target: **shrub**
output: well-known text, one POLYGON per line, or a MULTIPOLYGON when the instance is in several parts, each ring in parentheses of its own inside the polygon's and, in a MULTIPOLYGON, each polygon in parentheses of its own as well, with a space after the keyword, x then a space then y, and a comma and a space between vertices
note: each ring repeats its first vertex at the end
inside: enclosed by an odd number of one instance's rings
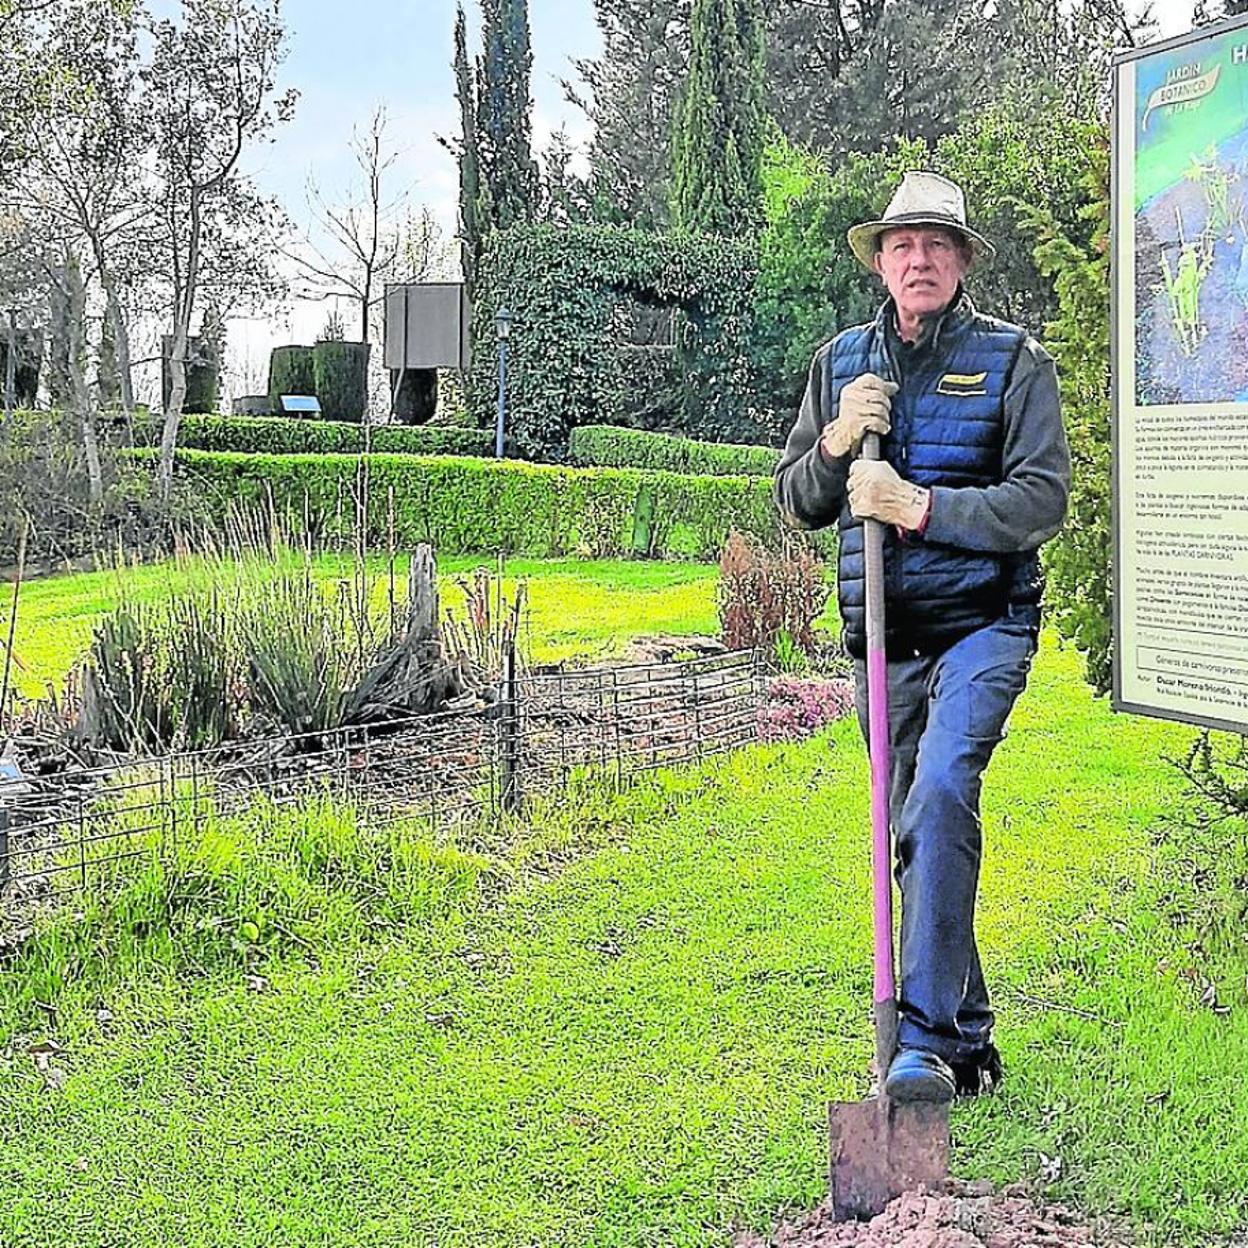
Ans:
MULTIPOLYGON (((187 339, 187 357, 184 368, 186 389, 182 410, 185 414, 204 414, 217 409, 219 397, 220 363, 213 353, 213 346, 204 337, 192 336, 187 339)), ((165 334, 162 338, 162 405, 167 408, 170 402, 173 382, 171 358, 174 338, 165 334)))
POLYGON ((408 609, 401 588, 382 595, 380 581, 357 563, 352 580, 331 588, 317 583, 307 559, 284 544, 280 534, 242 533, 234 528, 232 552, 186 568, 190 577, 154 606, 124 603, 98 625, 80 675, 83 699, 77 734, 89 744, 129 752, 214 745, 255 727, 295 734, 319 733, 342 725, 352 696, 379 657, 391 645, 408 609))
POLYGON ((769 742, 801 740, 854 710, 854 694, 852 682, 845 679, 827 679, 780 676, 769 681, 766 702, 759 708, 758 723, 759 736, 762 741, 769 742))
POLYGON ((313 348, 299 345, 289 345, 272 349, 270 358, 269 389, 270 405, 275 412, 281 412, 281 395, 316 395, 313 348))
POLYGON ((439 394, 439 375, 436 369, 392 369, 388 372, 394 419, 402 425, 418 426, 432 420, 437 413, 439 394))
MULTIPOLYGON (((184 418, 179 428, 179 446, 184 449, 270 454, 361 453, 368 442, 374 452, 405 454, 487 456, 492 452, 494 441, 492 431, 448 426, 366 426, 346 422, 257 417, 196 416, 184 418)), ((135 418, 135 441, 146 446, 155 446, 160 436, 160 422, 135 418)))
POLYGON ((1048 597, 1058 631, 1084 654, 1086 680, 1098 694, 1110 691, 1113 672, 1113 623, 1109 292, 1109 164, 1105 135, 1089 152, 1085 186, 1088 201, 1077 229, 1066 228, 1046 206, 1037 207, 1027 221, 1038 240, 1035 262, 1054 282, 1059 312, 1047 328, 1047 342, 1057 362, 1065 425, 1071 454, 1072 481, 1067 520, 1060 534, 1043 548, 1048 597))
POLYGON ((779 459, 779 452, 767 447, 726 443, 713 443, 669 435, 609 426, 584 426, 571 432, 569 444, 570 459, 581 466, 634 467, 693 474, 771 476, 779 459))
POLYGON ((364 419, 368 402, 368 362, 370 347, 368 343, 338 341, 320 341, 313 350, 315 392, 320 401, 322 412, 330 418, 357 423, 364 419))
POLYGON ((809 658, 817 649, 814 627, 831 595, 822 563, 806 539, 786 533, 779 551, 773 552, 741 532, 731 533, 720 560, 721 577, 718 593, 719 615, 723 640, 730 649, 756 648, 774 657, 779 645, 791 654, 795 647, 809 658))
MULTIPOLYGON (((14 336, 14 394, 16 406, 26 408, 34 406, 37 400, 40 370, 43 356, 43 334, 41 329, 18 328, 14 336)), ((0 332, 0 393, 4 385, 7 373, 9 344, 7 332, 0 332)))
MULTIPOLYGON (((713 558, 734 528, 765 541, 779 542, 782 536, 768 480, 760 478, 693 476, 629 469, 579 469, 514 462, 447 457, 310 455, 263 456, 187 451, 179 453, 179 477, 222 518, 233 504, 275 507, 293 517, 308 517, 311 541, 342 542, 352 534, 357 493, 367 465, 366 539, 379 545, 388 537, 392 520, 395 542, 408 546, 427 541, 444 553, 499 553, 545 557, 563 555, 713 558)), ((815 539, 820 549, 830 549, 831 534, 815 539)))
POLYGON ((375 654, 353 627, 350 610, 342 594, 329 595, 316 583, 309 565, 262 582, 242 606, 239 623, 241 646, 247 662, 247 689, 252 710, 291 735, 323 732, 341 726, 348 692, 358 684, 375 654))
POLYGON ((0 566, 15 561, 19 534, 28 517, 27 565, 68 560, 94 553, 109 555, 121 550, 142 551, 164 548, 168 520, 190 520, 194 503, 180 490, 163 506, 152 492, 149 472, 115 450, 122 432, 101 421, 98 429, 103 496, 93 504, 80 422, 68 414, 57 412, 17 412, 0 430, 0 566))
POLYGON ((229 642, 233 624, 226 601, 214 591, 209 594, 172 596, 163 609, 124 604, 98 624, 82 669, 82 707, 77 733, 85 742, 119 751, 153 751, 177 744, 199 749, 217 743, 234 733, 239 666, 235 649, 229 642))

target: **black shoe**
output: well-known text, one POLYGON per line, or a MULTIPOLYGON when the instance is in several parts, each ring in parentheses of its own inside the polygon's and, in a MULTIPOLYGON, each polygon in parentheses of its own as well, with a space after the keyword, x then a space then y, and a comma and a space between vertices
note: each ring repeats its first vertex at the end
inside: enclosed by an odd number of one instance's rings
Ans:
POLYGON ((899 1103, 924 1102, 947 1103, 953 1099, 956 1089, 956 1078, 949 1064, 935 1052, 917 1048, 899 1049, 890 1065, 883 1089, 885 1096, 899 1103))
POLYGON ((967 1098, 990 1094, 998 1089, 1004 1078, 1004 1072, 999 1052, 990 1042, 981 1050, 967 1058, 951 1064, 955 1079, 957 1096, 967 1098))

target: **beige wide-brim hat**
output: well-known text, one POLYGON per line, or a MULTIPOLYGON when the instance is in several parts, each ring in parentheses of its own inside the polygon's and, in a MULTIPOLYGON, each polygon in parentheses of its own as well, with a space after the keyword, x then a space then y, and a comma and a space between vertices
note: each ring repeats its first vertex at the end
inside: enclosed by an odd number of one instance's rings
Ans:
POLYGON ((965 199, 962 189, 949 179, 931 172, 913 171, 904 174, 902 181, 880 220, 859 224, 849 229, 847 238, 854 255, 864 266, 873 271, 878 238, 887 230, 902 227, 941 226, 955 230, 968 241, 976 258, 994 256, 995 250, 989 241, 967 225, 965 199))

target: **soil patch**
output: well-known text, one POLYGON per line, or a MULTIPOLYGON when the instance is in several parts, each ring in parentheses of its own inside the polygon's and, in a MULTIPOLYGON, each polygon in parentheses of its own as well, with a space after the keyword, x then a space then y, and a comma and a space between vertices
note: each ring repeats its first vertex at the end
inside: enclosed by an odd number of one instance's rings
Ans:
POLYGON ((830 1202, 780 1223, 767 1239, 748 1232, 735 1236, 732 1248, 1126 1248, 1125 1241, 1104 1230, 1090 1228, 1064 1206, 1040 1204, 1020 1188, 1008 1188, 996 1194, 985 1184, 954 1185, 948 1194, 906 1193, 869 1223, 838 1223, 833 1220, 830 1202))

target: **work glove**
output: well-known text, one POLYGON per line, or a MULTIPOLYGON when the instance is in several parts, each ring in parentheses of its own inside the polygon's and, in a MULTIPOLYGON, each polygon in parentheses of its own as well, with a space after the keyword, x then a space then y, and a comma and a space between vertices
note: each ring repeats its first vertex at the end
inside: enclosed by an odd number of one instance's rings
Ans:
POLYGON ((825 427, 821 436, 822 450, 831 459, 857 454, 864 434, 868 432, 887 434, 890 428, 891 399, 898 389, 897 384, 867 372, 846 385, 841 391, 836 418, 825 427))
POLYGON ((848 478, 848 499, 852 515, 861 519, 874 519, 912 531, 921 527, 928 508, 929 490, 902 479, 888 462, 857 459, 850 466, 848 478))

